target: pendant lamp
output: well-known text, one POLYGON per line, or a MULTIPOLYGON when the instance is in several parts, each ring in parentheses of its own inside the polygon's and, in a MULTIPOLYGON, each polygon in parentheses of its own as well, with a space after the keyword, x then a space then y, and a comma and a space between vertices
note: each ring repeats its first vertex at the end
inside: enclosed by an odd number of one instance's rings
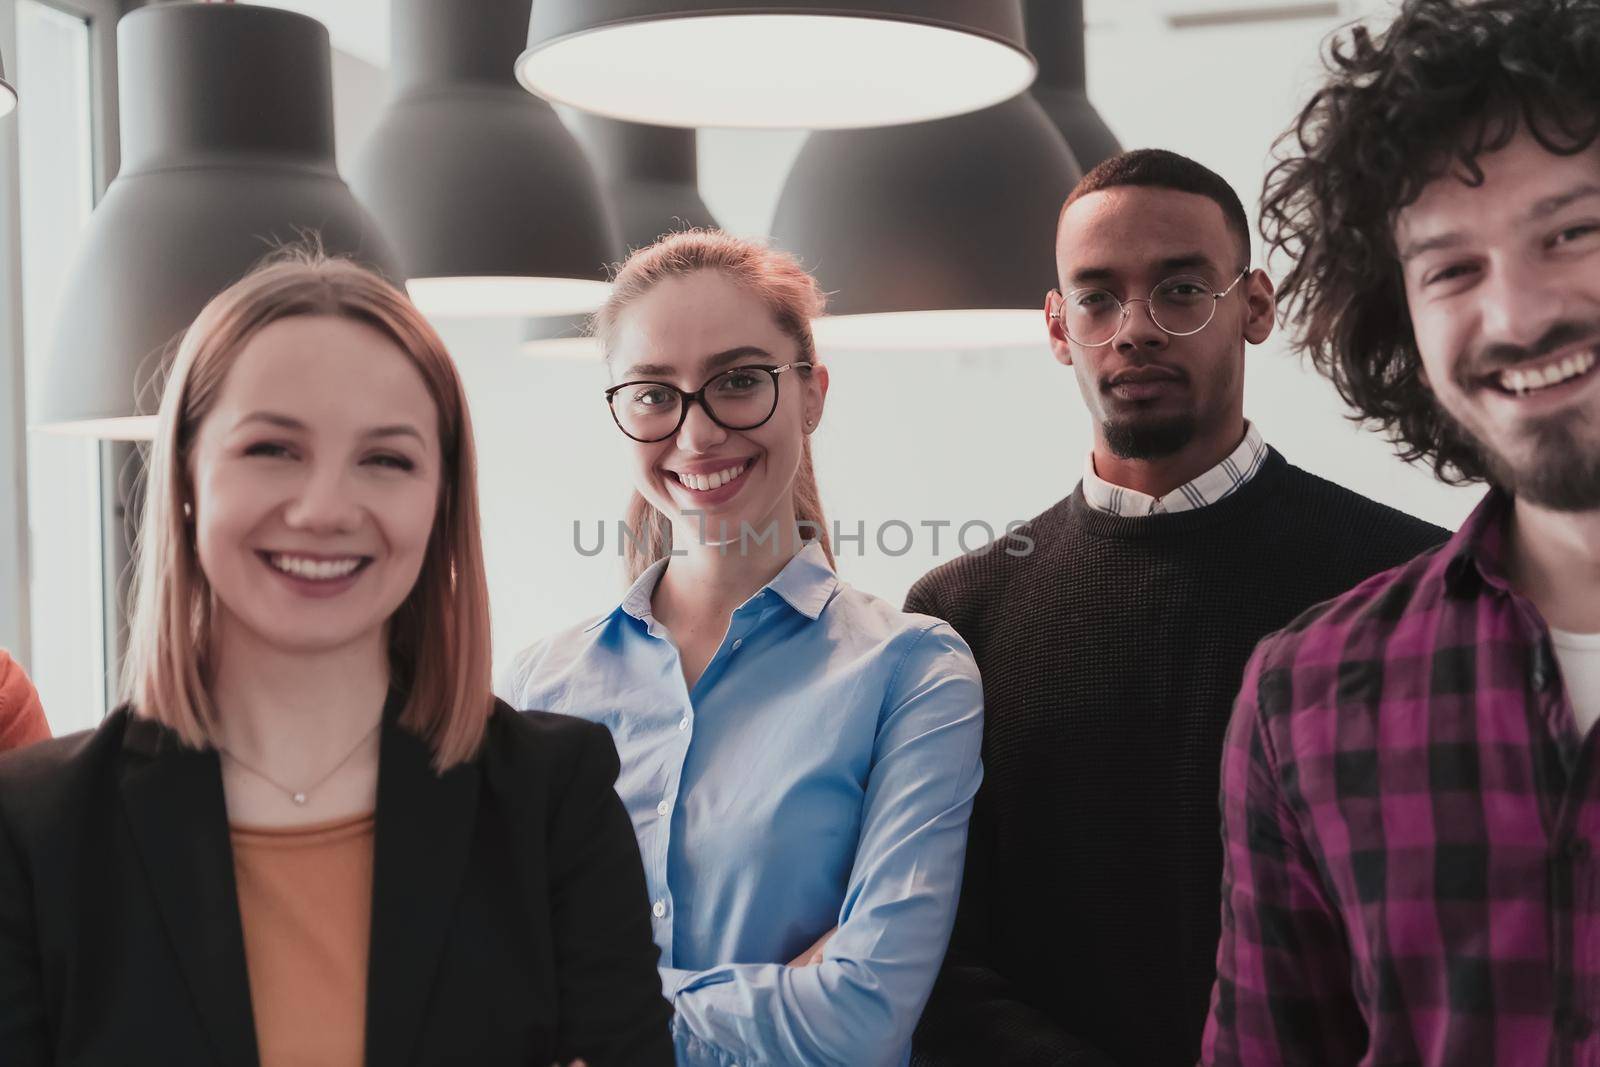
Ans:
POLYGON ((803 146, 779 200, 772 228, 775 244, 797 255, 831 295, 829 314, 814 324, 822 348, 972 348, 1043 343, 1045 294, 1055 284, 1054 229, 1060 205, 1082 174, 1071 152, 1032 94, 1023 93, 997 106, 963 116, 887 129, 814 132, 803 146))
MULTIPOLYGON (((715 228, 718 224, 700 194, 698 186, 697 137, 695 130, 637 124, 581 113, 575 117, 576 130, 594 162, 621 236, 624 255, 653 243, 664 234, 694 227, 715 228)), ((531 356, 600 359, 599 344, 588 335, 588 315, 530 318, 524 325, 522 351, 531 356)))
POLYGON ((393 0, 391 18, 393 98, 354 167, 351 185, 398 245, 413 299, 427 313, 439 316, 519 316, 581 312, 597 307, 608 291, 604 267, 618 249, 596 175, 581 147, 549 104, 519 89, 512 71, 528 21, 531 0, 393 0))
POLYGON ((1123 149, 1087 96, 1083 0, 1024 0, 1028 46, 1038 60, 1040 74, 1030 90, 1067 142, 1085 172, 1123 149))
POLYGON ((600 361, 601 350, 597 341, 588 334, 588 316, 535 317, 526 321, 523 327, 521 349, 524 354, 534 357, 600 361))
POLYGON ((330 45, 324 25, 303 15, 250 5, 174 3, 136 9, 118 23, 121 169, 88 222, 68 275, 42 392, 40 422, 59 430, 113 438, 149 437, 150 421, 136 419, 136 397, 152 382, 161 354, 215 294, 245 274, 276 247, 317 233, 326 251, 360 260, 398 281, 402 277, 395 253, 338 175, 334 148, 330 45))
POLYGON ((615 120, 595 115, 579 114, 575 121, 579 137, 588 147, 619 230, 624 254, 652 243, 665 233, 692 227, 713 227, 717 225, 698 188, 697 133, 692 129, 646 125, 615 120))
POLYGON ((963 113, 1004 100, 1026 88, 1036 74, 1024 44, 1019 0, 794 0, 760 3, 737 0, 537 0, 517 73, 524 87, 548 99, 611 117, 652 124, 708 127, 841 128, 881 126, 963 113))
POLYGON ((16 89, 6 77, 4 70, 3 57, 0 57, 0 118, 16 109, 18 98, 16 89))

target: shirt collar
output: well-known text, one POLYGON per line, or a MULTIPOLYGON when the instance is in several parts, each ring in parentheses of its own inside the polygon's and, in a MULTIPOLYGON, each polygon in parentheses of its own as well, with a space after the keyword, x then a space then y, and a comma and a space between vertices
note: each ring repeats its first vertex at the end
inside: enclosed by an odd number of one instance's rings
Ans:
MULTIPOLYGON (((819 542, 811 541, 795 555, 763 589, 773 591, 796 611, 814 621, 818 618, 838 588, 838 580, 819 542)), ((592 630, 620 613, 646 623, 651 610, 651 597, 670 559, 665 557, 651 564, 628 589, 617 606, 591 623, 584 631, 592 630)))
POLYGON ((1502 592, 1511 590, 1505 571, 1508 527, 1513 503, 1512 496, 1499 489, 1490 489, 1440 554, 1444 564, 1444 575, 1447 586, 1458 594, 1472 593, 1474 583, 1482 582, 1502 592))
POLYGON ((1247 421, 1245 435, 1237 448, 1214 467, 1159 498, 1102 480, 1095 470, 1092 450, 1086 460, 1083 482, 1084 498, 1091 508, 1125 517, 1142 517, 1156 513, 1167 513, 1198 509, 1220 501, 1248 482, 1260 469, 1268 454, 1266 443, 1255 425, 1247 421))
POLYGON ((820 542, 814 540, 807 543, 766 587, 776 593, 796 611, 814 621, 818 618, 838 588, 839 583, 820 542))

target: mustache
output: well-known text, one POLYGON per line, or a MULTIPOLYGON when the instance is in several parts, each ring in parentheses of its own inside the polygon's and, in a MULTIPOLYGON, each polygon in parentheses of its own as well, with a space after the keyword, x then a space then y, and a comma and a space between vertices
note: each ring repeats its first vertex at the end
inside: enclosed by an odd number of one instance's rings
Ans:
POLYGON ((1128 381, 1148 381, 1167 379, 1183 382, 1188 381, 1188 373, 1181 368, 1172 365, 1149 362, 1121 368, 1115 372, 1102 376, 1100 384, 1102 391, 1109 389, 1128 381))
POLYGON ((1463 388, 1473 385, 1483 378, 1505 368, 1544 358, 1563 348, 1585 342, 1600 342, 1600 319, 1584 322, 1566 320, 1552 325, 1534 344, 1527 346, 1499 343, 1489 344, 1476 351, 1457 368, 1456 379, 1463 388))

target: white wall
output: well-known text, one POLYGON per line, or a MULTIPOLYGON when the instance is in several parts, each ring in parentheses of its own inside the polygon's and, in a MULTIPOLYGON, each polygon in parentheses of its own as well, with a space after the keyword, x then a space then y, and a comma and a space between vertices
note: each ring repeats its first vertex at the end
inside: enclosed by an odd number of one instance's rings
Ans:
MULTIPOLYGON (((883 354, 843 351, 827 353, 834 379, 829 407, 816 441, 819 477, 829 515, 850 529, 865 522, 870 542, 842 552, 841 574, 865 589, 896 601, 928 567, 959 552, 948 527, 935 554, 925 522, 983 520, 995 527, 1031 516, 1070 491, 1080 473, 1090 434, 1072 373, 1052 360, 1042 338, 1034 349, 883 354), (891 557, 871 543, 871 531, 892 518, 919 528, 913 552, 891 557)), ((467 381, 482 459, 482 504, 494 611, 497 664, 544 632, 612 607, 622 588, 612 526, 603 555, 586 559, 574 546, 573 522, 583 522, 585 544, 593 545, 597 520, 613 524, 629 491, 620 460, 623 442, 602 406, 603 373, 593 364, 522 356, 514 323, 447 323, 443 329, 467 381)), ((1126 147, 1163 146, 1195 157, 1230 179, 1250 208, 1257 202, 1268 146, 1291 118, 1316 68, 1318 45, 1332 21, 1290 21, 1224 29, 1172 31, 1153 5, 1090 5, 1090 94, 1126 147)), ((1247 412, 1289 460, 1378 499, 1451 527, 1465 517, 1478 493, 1440 486, 1427 471, 1402 465, 1382 439, 1349 423, 1332 388, 1274 339, 1251 352, 1247 375, 1247 412)), ((707 203, 729 230, 764 235, 785 174, 803 137, 795 134, 712 131, 701 137, 702 186, 707 203)), ((345 65, 347 81, 358 68, 361 90, 370 100, 372 68, 345 65)), ((341 126, 362 121, 360 114, 341 103, 341 126)), ((341 159, 350 160, 341 128, 341 159)))

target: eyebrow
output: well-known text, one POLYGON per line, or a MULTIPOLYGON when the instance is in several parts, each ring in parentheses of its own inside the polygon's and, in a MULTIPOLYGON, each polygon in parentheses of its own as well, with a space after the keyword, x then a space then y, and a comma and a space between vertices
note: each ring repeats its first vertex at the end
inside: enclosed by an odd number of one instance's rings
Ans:
POLYGON ((1548 216, 1577 201, 1593 197, 1600 196, 1600 185, 1592 183, 1585 183, 1567 191, 1537 201, 1524 216, 1524 221, 1534 221, 1548 216))
MULTIPOLYGON (((262 423, 282 429, 298 432, 305 432, 309 429, 305 423, 290 416, 267 411, 258 411, 245 415, 236 425, 236 429, 252 423, 262 423)), ((415 438, 419 443, 423 441, 422 434, 414 427, 408 424, 391 424, 371 428, 362 435, 366 438, 382 438, 404 436, 415 438)))
MULTIPOLYGON (((1569 190, 1536 201, 1523 215, 1521 221, 1525 223, 1538 221, 1554 214, 1576 202, 1586 199, 1600 196, 1600 184, 1585 183, 1569 190)), ((1406 263, 1420 255, 1434 251, 1447 250, 1465 243, 1466 235, 1459 231, 1451 231, 1410 243, 1400 251, 1400 261, 1406 263)))
MULTIPOLYGON (((747 358, 773 358, 771 353, 757 346, 740 346, 710 355, 702 361, 702 371, 709 372, 747 358)), ((624 373, 625 377, 640 376, 670 376, 676 372, 678 368, 663 364, 641 363, 629 367, 624 373)))
MULTIPOLYGON (((1162 258, 1152 264, 1152 270, 1165 276, 1167 272, 1201 268, 1217 269, 1212 258, 1200 251, 1192 251, 1162 258)), ((1069 281, 1074 284, 1105 282, 1117 278, 1117 271, 1107 267, 1096 266, 1077 269, 1069 275, 1069 281)))

